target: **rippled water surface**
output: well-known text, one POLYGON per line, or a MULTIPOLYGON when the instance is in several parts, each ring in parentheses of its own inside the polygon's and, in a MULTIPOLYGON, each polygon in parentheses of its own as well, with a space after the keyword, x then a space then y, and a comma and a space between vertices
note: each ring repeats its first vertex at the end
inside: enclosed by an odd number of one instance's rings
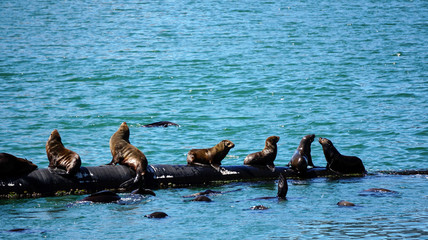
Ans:
MULTIPOLYGON (((426 1, 136 1, 4 1, 0 6, 0 151, 27 158, 43 169, 48 165, 45 144, 52 129, 58 129, 66 146, 80 154, 84 166, 95 166, 110 162, 109 138, 124 120, 130 125, 131 142, 143 151, 151 164, 186 164, 186 152, 193 148, 211 147, 224 138, 236 144, 223 161, 223 165, 240 165, 247 154, 261 150, 267 137, 273 135, 281 136, 276 164, 282 166, 288 163, 302 136, 310 133, 329 138, 343 154, 360 156, 368 171, 426 168, 428 153, 428 84, 427 69, 428 5, 426 1), (166 120, 180 124, 179 128, 140 128, 144 124, 166 120)), ((249 199, 276 195, 276 182, 236 183, 210 188, 221 191, 242 190, 212 197, 212 203, 187 202, 182 196, 204 190, 200 188, 156 190, 157 195, 124 205, 113 204, 73 205, 81 196, 11 200, 0 200, 0 238, 102 239, 109 238, 148 239, 206 238, 223 239, 320 238, 427 238, 428 209, 427 176, 371 175, 363 178, 335 179, 289 180, 288 201, 249 199), (397 194, 363 195, 361 191, 374 187, 393 189, 397 194), (155 211, 165 211, 170 217, 160 220, 147 219, 142 216, 155 211), (354 202, 358 207, 340 208, 335 204, 342 199, 354 202), (261 204, 270 207, 265 211, 251 211, 249 207, 261 204), (19 232, 6 232, 17 228, 27 229, 19 232)), ((320 145, 315 141, 311 147, 314 164, 323 166, 325 162, 320 145)))

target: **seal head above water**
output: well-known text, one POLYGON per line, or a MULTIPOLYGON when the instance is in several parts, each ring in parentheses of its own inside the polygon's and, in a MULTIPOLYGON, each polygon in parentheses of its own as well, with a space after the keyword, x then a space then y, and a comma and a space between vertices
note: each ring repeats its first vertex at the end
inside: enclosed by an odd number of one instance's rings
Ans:
POLYGON ((179 127, 180 125, 177 124, 172 122, 166 121, 159 121, 161 122, 156 122, 149 124, 144 125, 141 127, 148 127, 146 128, 157 127, 162 127, 175 126, 179 127))

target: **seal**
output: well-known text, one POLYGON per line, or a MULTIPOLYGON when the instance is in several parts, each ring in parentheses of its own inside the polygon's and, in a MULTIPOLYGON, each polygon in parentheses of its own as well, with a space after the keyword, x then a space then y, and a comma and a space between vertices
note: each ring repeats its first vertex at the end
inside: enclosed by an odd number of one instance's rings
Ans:
POLYGON ((208 197, 203 195, 199 195, 201 196, 198 196, 192 200, 190 201, 198 201, 209 202, 213 201, 208 197))
POLYGON ((175 126, 179 127, 181 126, 177 124, 172 122, 166 121, 159 121, 161 122, 156 122, 149 124, 141 126, 144 127, 148 127, 146 128, 155 127, 162 127, 175 126))
POLYGON ((223 140, 213 147, 206 149, 192 149, 188 152, 187 157, 187 161, 188 165, 210 165, 218 171, 220 171, 221 162, 232 148, 235 146, 234 143, 228 140, 223 140))
POLYGON ((228 191, 216 191, 209 189, 206 190, 201 192, 200 192, 185 196, 182 197, 185 198, 195 197, 203 195, 205 196, 208 195, 216 195, 228 193, 233 192, 240 191, 243 189, 239 189, 228 191))
POLYGON ((257 206, 253 206, 249 209, 254 210, 265 210, 269 209, 269 208, 263 205, 255 205, 257 206))
POLYGON ((66 148, 63 146, 59 132, 56 129, 52 131, 50 136, 46 144, 46 151, 49 162, 49 169, 53 170, 59 174, 63 172, 60 170, 65 170, 67 175, 74 175, 80 170, 81 164, 81 158, 77 153, 66 148))
POLYGON ((280 137, 276 136, 271 136, 267 138, 265 142, 265 146, 263 150, 259 152, 248 154, 244 160, 244 165, 258 165, 267 166, 273 173, 275 170, 274 159, 275 161, 277 154, 277 142, 279 141, 280 137))
POLYGON ((383 188, 372 188, 364 190, 364 192, 372 192, 387 193, 398 193, 398 192, 391 190, 383 188))
POLYGON ((319 142, 322 146, 325 158, 327 162, 326 168, 332 171, 341 173, 343 174, 360 173, 364 174, 366 171, 361 159, 355 156, 347 156, 340 154, 338 150, 334 147, 333 143, 329 139, 320 137, 319 142))
POLYGON ((130 133, 128 125, 124 121, 120 126, 118 130, 111 136, 109 143, 112 156, 112 161, 107 165, 114 165, 118 164, 127 166, 131 168, 136 172, 136 176, 134 179, 130 179, 121 184, 120 187, 127 188, 135 185, 140 186, 144 183, 144 176, 147 170, 148 162, 144 153, 130 143, 129 139, 130 133))
POLYGON ((314 140, 315 136, 314 134, 309 134, 311 135, 307 135, 302 138, 299 145, 288 164, 292 169, 297 170, 298 173, 303 174, 306 172, 308 166, 314 167, 312 160, 311 153, 311 144, 314 140))
POLYGON ((146 215, 143 217, 152 218, 164 218, 168 216, 166 213, 162 212, 153 212, 153 213, 146 215))
POLYGON ((340 206, 348 206, 346 207, 351 206, 357 206, 353 203, 348 201, 342 200, 338 202, 337 205, 340 206))
POLYGON ((82 199, 81 201, 88 201, 96 203, 110 203, 119 201, 121 199, 120 196, 113 192, 107 190, 103 190, 90 195, 82 199))
POLYGON ((0 178, 9 177, 15 177, 29 174, 31 172, 37 169, 37 165, 33 164, 32 162, 27 160, 28 159, 19 158, 11 154, 5 153, 0 153, 0 178))
POLYGON ((131 193, 134 194, 145 195, 149 195, 156 196, 155 192, 151 191, 153 190, 143 188, 139 188, 137 189, 132 191, 131 193))

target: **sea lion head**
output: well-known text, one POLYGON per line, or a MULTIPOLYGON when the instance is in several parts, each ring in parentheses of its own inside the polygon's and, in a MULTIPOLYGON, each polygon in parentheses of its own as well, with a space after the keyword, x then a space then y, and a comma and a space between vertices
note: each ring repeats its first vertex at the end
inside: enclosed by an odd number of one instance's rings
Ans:
POLYGON ((59 133, 57 129, 55 129, 51 132, 48 142, 51 141, 57 141, 61 142, 61 138, 59 133))
POLYGON ((228 140, 223 140, 222 143, 223 143, 225 148, 229 149, 234 148, 235 144, 234 146, 234 143, 228 140))
POLYGON ((278 136, 271 136, 267 138, 266 141, 267 142, 271 143, 272 144, 276 144, 280 139, 280 137, 278 136))
POLYGON ((120 126, 116 133, 117 135, 118 136, 125 140, 129 142, 129 138, 130 134, 129 128, 126 122, 123 122, 120 126))
POLYGON ((319 143, 323 146, 330 147, 334 146, 333 145, 331 141, 329 139, 320 137, 319 139, 319 143))
POLYGON ((309 135, 305 135, 307 136, 303 137, 303 139, 308 140, 311 144, 313 142, 315 138, 315 134, 311 134, 309 135))

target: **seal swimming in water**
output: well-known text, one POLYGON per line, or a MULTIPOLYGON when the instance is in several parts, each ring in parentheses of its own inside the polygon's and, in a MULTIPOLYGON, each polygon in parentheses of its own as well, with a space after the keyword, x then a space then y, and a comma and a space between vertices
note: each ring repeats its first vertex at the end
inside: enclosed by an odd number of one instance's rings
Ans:
POLYGON ((191 195, 183 196, 183 198, 187 198, 200 196, 203 195, 216 195, 228 193, 233 192, 240 191, 243 189, 239 189, 228 191, 216 191, 209 189, 205 190, 205 191, 192 194, 191 195))
POLYGON ((203 195, 199 195, 201 196, 198 196, 192 200, 190 201, 200 201, 209 202, 213 201, 208 197, 203 195))
POLYGON ((252 210, 265 210, 269 209, 269 208, 263 205, 257 205, 250 208, 252 210))
POLYGON ((244 165, 256 165, 267 166, 273 173, 275 170, 274 159, 275 161, 277 154, 277 142, 279 141, 280 137, 276 136, 271 136, 267 138, 265 142, 265 146, 263 150, 259 152, 248 154, 244 160, 244 165))
POLYGON ((228 140, 223 140, 212 148, 204 149, 192 149, 188 152, 187 157, 187 161, 188 165, 210 165, 219 172, 221 163, 221 162, 232 148, 235 146, 234 143, 228 140))
POLYGON ((347 156, 340 154, 338 150, 334 146, 332 142, 328 139, 319 137, 319 142, 322 146, 325 157, 327 164, 326 168, 332 171, 337 172, 344 174, 357 173, 367 173, 361 159, 355 156, 347 156))
POLYGON ((153 213, 146 215, 143 217, 152 218, 164 218, 168 216, 166 213, 162 212, 153 212, 153 213))
POLYGON ((88 201, 96 203, 108 203, 117 202, 121 199, 120 196, 113 192, 107 190, 103 190, 90 195, 82 199, 81 201, 88 201))
POLYGON ((315 136, 314 134, 309 134, 311 135, 307 135, 302 138, 299 145, 288 164, 292 169, 297 170, 298 173, 303 174, 306 172, 308 166, 314 167, 312 160, 311 153, 311 144, 314 140, 315 136))
POLYGON ((32 162, 27 160, 28 159, 19 158, 11 154, 5 153, 0 153, 0 178, 7 177, 15 177, 28 174, 34 170, 37 169, 37 165, 33 164, 32 162))
POLYGON ((112 155, 112 161, 107 165, 114 165, 118 164, 127 166, 133 169, 136 173, 136 178, 128 180, 121 184, 120 187, 128 188, 133 185, 142 185, 144 182, 144 176, 147 170, 148 162, 143 152, 131 144, 129 140, 130 133, 128 125, 124 121, 120 126, 118 130, 112 135, 109 142, 110 148, 112 155))
POLYGON ((357 206, 353 203, 348 201, 342 200, 338 202, 337 205, 340 206, 348 206, 346 207, 351 206, 357 206))
POLYGON ((137 189, 132 191, 131 193, 134 194, 145 195, 149 195, 156 196, 155 192, 151 191, 153 190, 143 188, 139 188, 137 189))
POLYGON ((159 121, 161 122, 156 122, 149 124, 144 125, 141 127, 148 127, 146 128, 155 127, 161 127, 176 126, 178 127, 181 126, 177 124, 172 122, 166 121, 159 121))
POLYGON ((59 174, 61 174, 61 170, 65 170, 67 175, 74 175, 80 170, 81 164, 81 158, 77 153, 66 148, 63 146, 59 132, 56 129, 52 131, 50 136, 46 144, 46 151, 49 162, 49 169, 53 170, 59 174))

